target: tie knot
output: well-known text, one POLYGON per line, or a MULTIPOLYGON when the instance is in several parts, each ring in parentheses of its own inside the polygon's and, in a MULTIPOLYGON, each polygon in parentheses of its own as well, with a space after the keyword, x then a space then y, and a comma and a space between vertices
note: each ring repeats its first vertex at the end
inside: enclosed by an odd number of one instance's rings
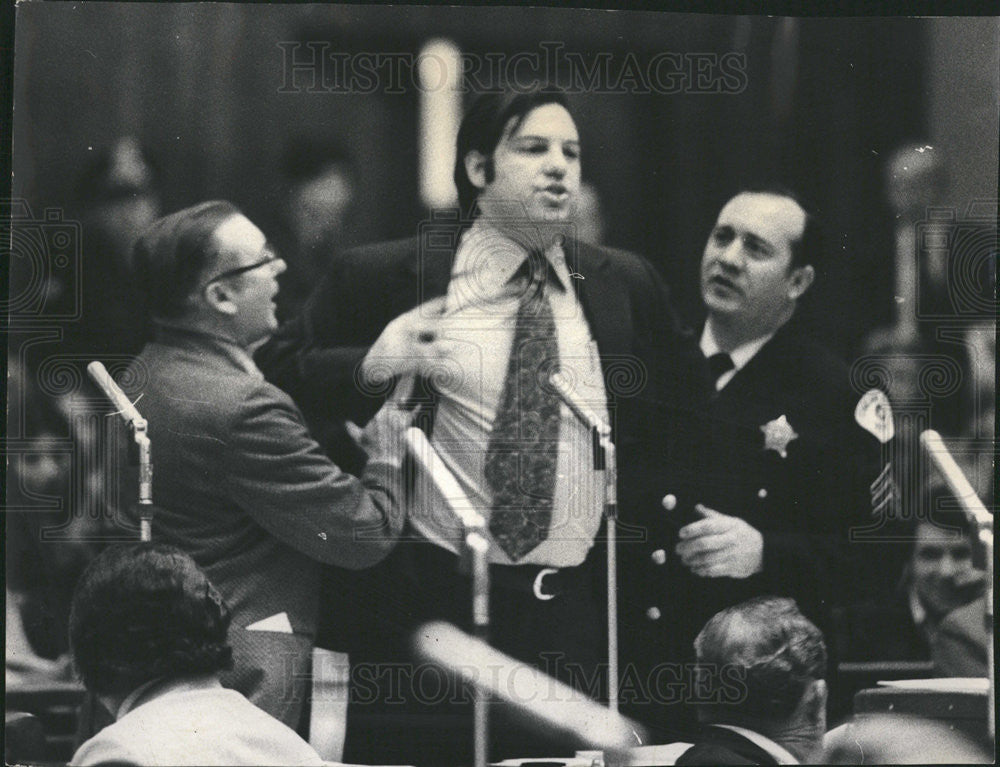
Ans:
POLYGON ((532 249, 511 278, 511 284, 519 284, 525 287, 524 298, 540 298, 547 289, 555 288, 562 289, 562 284, 552 265, 543 252, 532 249))
POLYGON ((718 352, 708 357, 707 361, 708 367, 712 377, 713 382, 717 381, 723 375, 735 367, 734 363, 730 355, 724 352, 718 352))

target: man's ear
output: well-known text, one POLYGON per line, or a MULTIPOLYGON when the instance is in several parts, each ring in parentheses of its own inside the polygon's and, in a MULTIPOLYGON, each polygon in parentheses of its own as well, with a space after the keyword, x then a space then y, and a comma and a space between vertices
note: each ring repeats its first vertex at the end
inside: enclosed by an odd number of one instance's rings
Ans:
POLYGON ((788 293, 791 300, 796 300, 804 294, 812 284, 815 278, 815 271, 813 265, 806 265, 801 267, 797 267, 793 269, 789 283, 789 289, 788 293))
POLYGON ((228 287, 221 282, 213 282, 206 286, 204 290, 205 299, 208 305, 214 310, 226 315, 235 315, 238 310, 236 303, 232 300, 231 291, 228 287))
POLYGON ((477 150, 471 150, 465 155, 464 162, 466 174, 473 186, 481 190, 485 188, 490 180, 489 166, 492 159, 477 150))

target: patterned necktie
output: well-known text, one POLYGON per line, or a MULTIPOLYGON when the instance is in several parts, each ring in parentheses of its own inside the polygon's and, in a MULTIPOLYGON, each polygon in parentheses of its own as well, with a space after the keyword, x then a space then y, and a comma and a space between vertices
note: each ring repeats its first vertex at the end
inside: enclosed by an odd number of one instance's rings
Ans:
MULTIPOLYGON (((560 399, 548 382, 549 376, 560 369, 554 317, 549 301, 543 294, 543 282, 536 276, 521 297, 505 381, 487 448, 484 467, 485 480, 493 495, 489 527, 494 539, 513 561, 518 561, 548 537, 552 513, 560 423, 560 399)), ((534 254, 528 258, 529 264, 548 266, 544 257, 534 254)))
POLYGON ((735 367, 734 363, 730 355, 724 352, 718 352, 708 357, 707 362, 713 384, 717 386, 717 383, 720 377, 735 367))

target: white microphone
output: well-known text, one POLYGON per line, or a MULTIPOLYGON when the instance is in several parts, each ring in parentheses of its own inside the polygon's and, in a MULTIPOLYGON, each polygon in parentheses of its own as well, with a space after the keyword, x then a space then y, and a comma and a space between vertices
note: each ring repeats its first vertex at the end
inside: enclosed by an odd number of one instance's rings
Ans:
POLYGON ((518 661, 448 623, 434 622, 422 626, 414 634, 415 649, 422 657, 455 674, 478 690, 488 693, 531 716, 534 720, 567 733, 588 746, 620 753, 643 742, 645 733, 642 728, 625 717, 604 707, 594 700, 539 670, 518 661))
POLYGON ((408 450, 441 494, 451 510, 459 519, 466 531, 486 529, 486 519, 478 512, 461 487, 453 473, 449 470, 427 438, 423 431, 416 427, 409 427, 405 433, 405 438, 408 450))
POLYGON ((141 415, 124 392, 114 381, 103 364, 98 361, 92 361, 87 366, 87 372, 93 381, 117 409, 117 413, 129 424, 138 421, 145 422, 141 415))
POLYGON ((87 371, 90 377, 112 404, 129 428, 138 451, 139 478, 138 483, 138 509, 140 517, 140 541, 152 541, 153 497, 153 471, 151 453, 151 443, 148 433, 148 424, 124 392, 113 380, 104 365, 98 361, 92 361, 87 366, 87 371))
POLYGON ((568 380, 562 372, 558 371, 551 374, 549 382, 563 401, 580 421, 584 423, 589 429, 596 429, 600 437, 605 438, 610 436, 611 431, 608 423, 594 412, 590 406, 580 400, 570 386, 568 380))
POLYGON ((490 548, 486 519, 474 506, 462 489, 453 473, 446 466, 424 433, 418 427, 410 427, 405 434, 408 450, 442 496, 463 527, 464 541, 471 559, 472 569, 472 612, 473 624, 484 637, 489 627, 489 572, 487 556, 490 548))
POLYGON ((938 431, 928 429, 920 434, 920 443, 946 482, 952 494, 956 498, 968 517, 972 518, 980 529, 992 531, 993 516, 980 499, 964 473, 955 461, 938 431))

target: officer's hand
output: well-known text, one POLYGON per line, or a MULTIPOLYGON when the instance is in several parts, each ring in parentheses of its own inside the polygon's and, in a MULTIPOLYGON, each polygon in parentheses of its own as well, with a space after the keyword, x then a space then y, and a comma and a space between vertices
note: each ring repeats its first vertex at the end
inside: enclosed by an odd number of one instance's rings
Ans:
POLYGON ((369 385, 382 386, 389 378, 408 375, 422 375, 438 361, 442 351, 438 348, 443 322, 444 296, 422 304, 399 316, 389 323, 372 346, 362 363, 361 371, 369 385))
POLYGON ((371 419, 362 431, 354 424, 348 421, 348 430, 364 450, 368 453, 369 459, 391 464, 397 467, 401 467, 406 447, 403 434, 412 424, 416 410, 409 410, 401 406, 412 394, 414 380, 411 375, 398 381, 395 389, 384 405, 371 419))
POLYGON ((684 564, 696 575, 703 577, 717 577, 746 578, 761 571, 763 563, 763 539, 760 532, 740 518, 723 514, 698 503, 694 508, 705 518, 682 527, 679 533, 680 540, 675 550, 684 564))

